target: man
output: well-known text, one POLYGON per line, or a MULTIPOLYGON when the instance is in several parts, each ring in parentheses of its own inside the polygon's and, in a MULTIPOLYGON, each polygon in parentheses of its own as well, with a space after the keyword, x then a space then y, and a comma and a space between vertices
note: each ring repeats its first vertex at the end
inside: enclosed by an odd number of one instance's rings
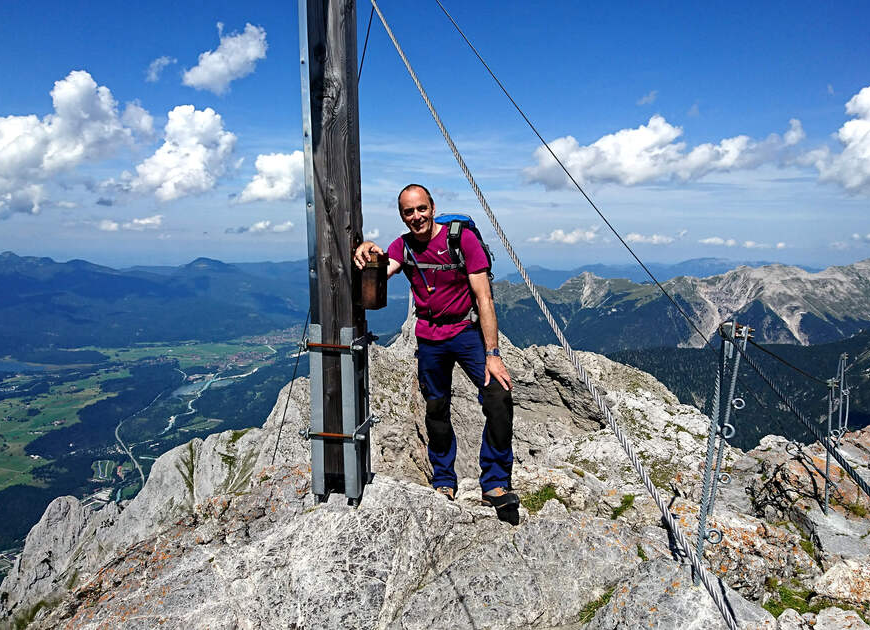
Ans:
MULTIPOLYGON (((498 331, 489 278, 489 261, 476 235, 469 228, 461 231, 460 246, 465 262, 464 269, 452 260, 447 241, 448 227, 434 222, 435 204, 428 190, 419 184, 410 184, 399 193, 398 202, 400 217, 409 230, 388 247, 388 278, 403 269, 411 282, 418 320, 415 332, 418 339, 418 381, 427 406, 425 422, 429 440, 428 453, 433 469, 432 486, 450 500, 454 499, 457 483, 455 471, 456 440, 450 420, 450 402, 453 366, 457 361, 479 390, 479 398, 486 418, 480 453, 482 501, 496 508, 499 518, 516 523, 518 499, 511 491, 513 402, 511 378, 498 352, 498 331)), ((356 249, 353 262, 362 269, 374 254, 383 254, 383 249, 367 240, 356 249)))

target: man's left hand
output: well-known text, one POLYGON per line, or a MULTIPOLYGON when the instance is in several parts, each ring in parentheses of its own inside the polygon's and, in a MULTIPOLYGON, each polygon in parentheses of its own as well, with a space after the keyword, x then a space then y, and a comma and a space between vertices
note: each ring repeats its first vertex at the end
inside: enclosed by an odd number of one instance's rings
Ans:
POLYGON ((495 378, 502 386, 506 390, 512 390, 512 384, 510 376, 500 356, 487 356, 485 366, 485 372, 484 387, 490 383, 491 378, 495 378))

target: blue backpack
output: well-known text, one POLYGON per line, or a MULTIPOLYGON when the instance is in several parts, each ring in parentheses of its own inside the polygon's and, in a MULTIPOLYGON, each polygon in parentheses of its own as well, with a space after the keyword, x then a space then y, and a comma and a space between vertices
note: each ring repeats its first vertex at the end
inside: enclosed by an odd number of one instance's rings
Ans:
POLYGON ((487 272, 491 281, 493 277, 492 270, 493 255, 489 247, 484 241, 480 232, 470 216, 462 214, 446 214, 435 217, 434 221, 439 224, 447 226, 447 244, 453 264, 418 263, 409 246, 405 242, 403 262, 407 270, 411 265, 420 270, 424 269, 431 270, 449 270, 458 269, 465 270, 466 262, 460 246, 462 231, 468 229, 474 234, 481 246, 487 258, 487 272))

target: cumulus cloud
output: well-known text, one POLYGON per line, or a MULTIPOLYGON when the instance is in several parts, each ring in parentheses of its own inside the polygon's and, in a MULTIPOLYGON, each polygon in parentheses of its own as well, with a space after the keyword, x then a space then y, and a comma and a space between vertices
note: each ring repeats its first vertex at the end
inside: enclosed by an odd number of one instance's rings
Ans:
POLYGON ((188 195, 201 193, 212 189, 218 180, 227 170, 236 142, 236 135, 224 130, 221 116, 211 109, 197 110, 191 105, 176 106, 168 115, 168 121, 165 128, 164 144, 150 157, 136 167, 136 176, 129 176, 129 189, 135 192, 153 192, 160 201, 169 201, 188 195))
POLYGON ((267 49, 266 32, 263 28, 248 23, 242 33, 235 33, 223 36, 223 24, 219 22, 217 26, 220 38, 220 44, 216 50, 199 54, 198 65, 184 72, 183 77, 183 84, 199 90, 208 90, 219 95, 225 93, 233 80, 249 75, 253 72, 257 61, 265 58, 267 49))
POLYGON ((570 232, 559 229, 553 230, 548 236, 536 236, 528 239, 529 242, 548 242, 574 245, 572 244, 585 243, 590 244, 597 241, 599 228, 596 225, 587 229, 578 228, 570 232))
MULTIPOLYGON (((689 149, 685 142, 677 141, 683 133, 683 128, 669 124, 661 115, 653 115, 647 124, 606 135, 589 145, 580 145, 572 135, 558 138, 550 143, 551 148, 578 181, 589 182, 613 182, 630 186, 658 180, 678 179, 682 181, 695 180, 713 172, 724 172, 755 167, 762 163, 779 159, 783 149, 800 140, 804 136, 799 120, 793 119, 784 137, 774 133, 761 142, 744 135, 723 139, 718 144, 706 143, 689 149)), ((570 182, 543 145, 534 151, 535 165, 524 170, 529 181, 540 183, 549 189, 566 187, 570 182)))
POLYGON ((146 76, 145 80, 148 82, 156 82, 158 81, 163 70, 169 65, 177 63, 177 59, 166 56, 161 56, 150 63, 148 68, 146 71, 146 76))
POLYGON ((658 90, 652 90, 640 98, 636 103, 639 106, 650 104, 654 103, 657 98, 658 90))
POLYGON ((866 243, 870 243, 870 233, 866 234, 867 235, 862 235, 858 233, 853 233, 852 238, 854 241, 866 243))
POLYGON ((127 222, 122 225, 123 229, 127 230, 140 231, 150 229, 156 229, 162 226, 163 216, 164 215, 159 214, 148 217, 142 218, 134 218, 131 222, 127 222))
POLYGON ((750 240, 746 240, 748 241, 744 241, 743 246, 748 249, 770 249, 772 245, 765 243, 761 243, 750 240))
POLYGON ((658 234, 644 235, 632 232, 625 237, 627 242, 657 245, 666 245, 672 243, 675 239, 672 237, 658 234))
POLYGON ((785 242, 777 242, 775 246, 776 249, 778 250, 785 249, 787 246, 785 242))
POLYGON ((836 241, 829 244, 831 248, 839 251, 847 250, 849 248, 849 244, 845 242, 840 241, 836 241))
POLYGON ((702 239, 698 241, 700 244, 733 247, 737 245, 737 241, 734 239, 725 239, 721 237, 715 236, 702 239))
POLYGON ((249 226, 241 226, 234 228, 226 228, 224 233, 231 234, 242 234, 249 233, 253 234, 276 233, 281 233, 290 231, 295 225, 289 220, 282 223, 274 224, 269 220, 261 220, 249 226))
POLYGON ((151 136, 154 131, 153 125, 154 121, 152 116, 141 105, 138 101, 134 101, 127 104, 121 119, 124 125, 144 136, 151 136))
POLYGON ((834 154, 828 146, 808 152, 801 159, 802 163, 814 166, 818 171, 820 181, 837 183, 848 192, 855 194, 870 194, 870 86, 866 86, 849 100, 845 107, 846 113, 854 117, 842 126, 837 133, 837 138, 844 148, 839 154, 834 154))
POLYGON ((257 173, 235 200, 239 203, 243 203, 261 200, 265 201, 288 200, 300 197, 304 194, 304 157, 302 151, 295 151, 290 154, 275 153, 259 155, 256 160, 255 165, 257 173))
POLYGON ((54 111, 41 119, 34 115, 0 117, 0 218, 7 218, 12 212, 38 213, 46 197, 43 183, 59 173, 73 169, 84 162, 106 158, 133 140, 131 130, 119 117, 117 104, 108 88, 97 84, 88 72, 78 70, 56 82, 51 92, 54 111))
POLYGON ((374 229, 364 234, 364 239, 372 241, 380 237, 380 233, 379 229, 374 229))
POLYGON ((129 221, 123 223, 110 219, 103 219, 97 222, 93 223, 99 230, 109 232, 119 232, 120 230, 133 231, 140 231, 157 229, 162 226, 163 215, 158 215, 142 218, 135 218, 129 221))

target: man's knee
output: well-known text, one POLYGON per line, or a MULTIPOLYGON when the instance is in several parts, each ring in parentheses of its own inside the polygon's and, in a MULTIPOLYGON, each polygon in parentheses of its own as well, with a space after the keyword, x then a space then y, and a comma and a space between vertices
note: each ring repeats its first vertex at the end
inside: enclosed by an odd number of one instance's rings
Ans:
POLYGON ((512 439, 513 405, 511 392, 505 389, 495 380, 481 390, 483 411, 487 422, 486 432, 489 443, 498 450, 503 451, 510 449, 512 439))
POLYGON ((452 430, 450 422, 450 397, 440 398, 426 401, 426 414, 425 421, 429 442, 429 446, 433 451, 441 453, 445 452, 450 449, 452 442, 452 430))

